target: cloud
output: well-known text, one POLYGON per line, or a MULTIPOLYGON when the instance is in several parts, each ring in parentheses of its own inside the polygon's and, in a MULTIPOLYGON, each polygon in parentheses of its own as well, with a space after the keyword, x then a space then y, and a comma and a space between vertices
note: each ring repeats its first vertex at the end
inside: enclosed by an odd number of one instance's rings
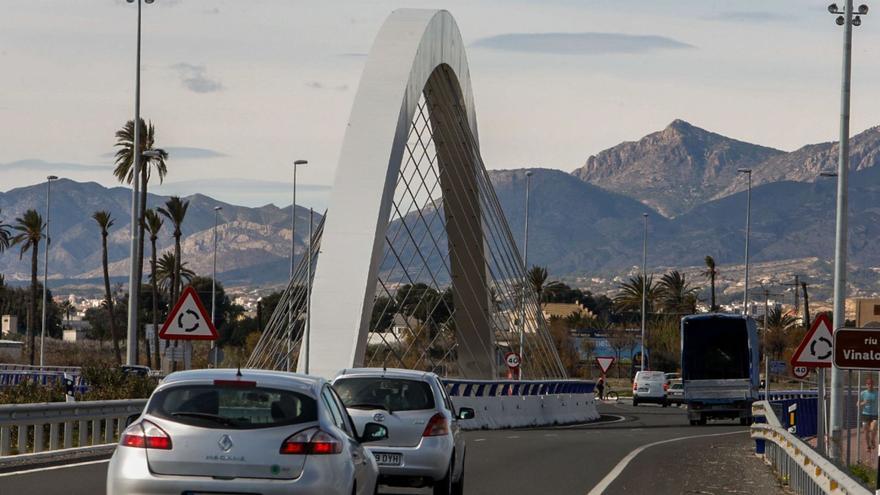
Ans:
POLYGON ((0 170, 8 171, 17 170, 39 171, 48 172, 105 172, 109 170, 113 170, 114 166, 104 165, 87 165, 74 163, 56 162, 52 162, 36 159, 24 159, 7 163, 0 163, 0 170))
POLYGON ((635 35, 616 33, 582 32, 584 33, 508 33, 480 39, 473 43, 472 47, 517 52, 569 55, 592 55, 644 53, 665 50, 694 48, 693 46, 668 37, 653 35, 635 35))
POLYGON ((324 83, 317 81, 310 81, 306 83, 307 87, 314 89, 325 90, 341 91, 345 91, 349 88, 347 84, 335 85, 328 85, 324 83))
POLYGON ((182 62, 169 66, 172 70, 176 71, 183 85, 190 90, 197 93, 207 93, 219 91, 224 89, 222 83, 218 80, 208 78, 206 74, 206 67, 202 65, 196 65, 182 62))
POLYGON ((732 11, 728 12, 722 12, 715 15, 704 17, 705 20, 728 22, 739 22, 760 23, 775 22, 792 19, 792 16, 786 16, 776 13, 764 11, 732 11))
MULTIPOLYGON (((226 157, 227 155, 221 152, 212 149, 193 147, 163 147, 163 149, 169 153, 169 159, 205 159, 222 157, 226 157)), ((109 152, 101 155, 101 158, 115 158, 115 152, 109 152)))

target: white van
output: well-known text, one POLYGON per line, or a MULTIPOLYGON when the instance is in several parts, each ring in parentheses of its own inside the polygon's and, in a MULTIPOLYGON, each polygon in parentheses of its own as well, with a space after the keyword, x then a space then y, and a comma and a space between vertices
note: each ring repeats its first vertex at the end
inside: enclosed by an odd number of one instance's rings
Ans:
POLYGON ((636 374, 633 384, 633 406, 637 406, 641 403, 655 403, 662 404, 663 407, 667 407, 668 403, 666 393, 666 388, 668 384, 665 373, 661 371, 639 371, 636 374))

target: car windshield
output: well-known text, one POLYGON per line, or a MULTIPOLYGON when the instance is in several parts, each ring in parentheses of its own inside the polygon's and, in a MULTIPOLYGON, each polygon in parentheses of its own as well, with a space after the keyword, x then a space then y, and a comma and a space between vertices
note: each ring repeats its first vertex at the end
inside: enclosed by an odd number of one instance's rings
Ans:
POLYGON ((360 377, 356 378, 345 378, 335 381, 334 386, 347 408, 385 409, 391 412, 433 409, 435 405, 433 394, 430 385, 424 381, 415 380, 379 377, 360 377))
POLYGON ((150 401, 146 413, 180 423, 208 428, 241 429, 251 429, 275 427, 317 421, 316 400, 306 395, 292 391, 257 387, 242 388, 211 385, 183 385, 167 388, 156 393, 150 401))

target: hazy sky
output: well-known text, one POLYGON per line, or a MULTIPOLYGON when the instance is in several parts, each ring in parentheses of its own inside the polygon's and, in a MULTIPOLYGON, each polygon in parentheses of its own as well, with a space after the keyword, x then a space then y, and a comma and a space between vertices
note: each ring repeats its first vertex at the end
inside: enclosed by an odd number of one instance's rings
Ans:
MULTIPOLYGON (((728 136, 788 150, 807 143, 837 139, 842 31, 826 11, 826 0, 719 1, 461 0, 448 1, 322 0, 159 0, 143 8, 142 116, 156 123, 159 145, 171 149, 168 183, 158 192, 205 193, 236 204, 289 204, 290 162, 305 157, 312 163, 300 173, 303 203, 323 206, 357 84, 373 39, 390 10, 400 7, 446 8, 455 16, 468 47, 484 161, 492 168, 543 166, 570 171, 603 149, 660 129, 677 117, 728 136)), ((114 131, 133 114, 135 6, 122 0, 4 0, 0 24, 0 191, 41 181, 48 173, 110 185, 114 131)), ((853 132, 880 123, 880 16, 868 15, 854 36, 853 132)))

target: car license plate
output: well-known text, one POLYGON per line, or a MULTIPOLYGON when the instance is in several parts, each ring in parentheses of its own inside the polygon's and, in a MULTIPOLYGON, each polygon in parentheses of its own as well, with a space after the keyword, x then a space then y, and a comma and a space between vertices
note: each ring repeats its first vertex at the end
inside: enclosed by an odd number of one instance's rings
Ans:
POLYGON ((402 462, 402 455, 398 453, 374 453, 375 459, 378 465, 399 466, 402 462))
POLYGON ((649 391, 648 387, 639 387, 638 390, 640 392, 647 392, 649 391))

